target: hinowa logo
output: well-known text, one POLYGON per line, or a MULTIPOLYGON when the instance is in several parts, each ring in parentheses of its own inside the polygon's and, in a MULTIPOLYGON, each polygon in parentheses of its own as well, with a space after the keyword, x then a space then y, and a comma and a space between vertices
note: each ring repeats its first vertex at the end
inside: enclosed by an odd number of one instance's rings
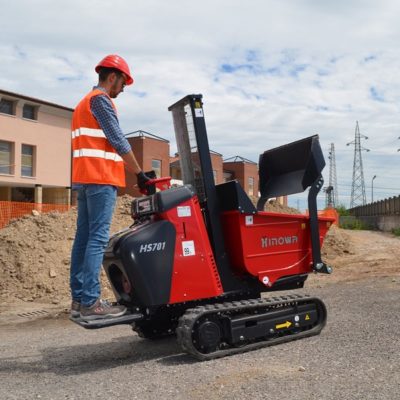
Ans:
POLYGON ((275 246, 279 246, 289 244, 293 244, 298 243, 298 236, 280 236, 278 237, 262 237, 261 240, 261 246, 264 248, 275 246))

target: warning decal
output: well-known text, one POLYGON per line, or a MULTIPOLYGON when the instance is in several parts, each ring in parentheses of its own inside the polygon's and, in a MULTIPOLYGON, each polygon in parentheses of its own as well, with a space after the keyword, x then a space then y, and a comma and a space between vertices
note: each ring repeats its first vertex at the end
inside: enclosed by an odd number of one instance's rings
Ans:
POLYGON ((252 225, 253 223, 253 216, 246 216, 245 219, 245 225, 252 225))
POLYGON ((199 108, 196 108, 195 111, 195 116, 198 117, 203 117, 203 109, 199 108))
POLYGON ((191 215, 191 210, 190 206, 178 206, 177 209, 178 217, 190 217, 191 215))
POLYGON ((195 255, 195 250, 194 241, 183 241, 182 244, 183 256, 191 256, 195 255))

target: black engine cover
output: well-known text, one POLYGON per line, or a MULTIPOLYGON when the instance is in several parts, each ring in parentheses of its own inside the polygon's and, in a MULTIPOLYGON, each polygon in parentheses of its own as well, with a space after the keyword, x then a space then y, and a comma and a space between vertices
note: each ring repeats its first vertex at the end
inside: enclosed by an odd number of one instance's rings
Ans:
POLYGON ((123 269, 124 274, 129 280, 134 292, 135 301, 144 306, 153 306, 167 304, 169 303, 173 269, 176 231, 174 226, 168 221, 159 220, 146 223, 141 226, 137 226, 111 239, 104 258, 103 264, 106 270, 111 267, 116 266, 120 269, 123 269))

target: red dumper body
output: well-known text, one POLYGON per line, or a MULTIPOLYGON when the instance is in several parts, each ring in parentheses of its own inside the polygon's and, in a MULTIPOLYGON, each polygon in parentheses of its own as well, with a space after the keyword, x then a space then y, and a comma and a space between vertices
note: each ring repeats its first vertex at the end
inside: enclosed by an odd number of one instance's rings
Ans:
MULTIPOLYGON (((270 212, 260 212, 255 215, 246 215, 234 210, 222 214, 222 222, 226 248, 230 258, 232 266, 239 274, 244 275, 249 274, 259 279, 263 284, 271 287, 278 279, 287 276, 299 275, 309 273, 313 271, 310 225, 308 216, 299 214, 282 214, 270 212)), ((330 217, 320 217, 318 221, 321 247, 324 238, 332 222, 330 217)))

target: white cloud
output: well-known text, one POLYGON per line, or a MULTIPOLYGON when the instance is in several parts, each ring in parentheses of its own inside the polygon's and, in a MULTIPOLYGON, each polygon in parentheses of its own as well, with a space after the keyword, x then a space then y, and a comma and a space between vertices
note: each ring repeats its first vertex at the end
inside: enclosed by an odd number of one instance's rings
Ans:
POLYGON ((171 140, 172 153, 175 149, 172 119, 167 107, 187 94, 195 92, 204 94, 204 107, 211 148, 228 157, 239 155, 256 161, 263 150, 318 133, 326 156, 330 143, 335 143, 339 193, 348 205, 352 178, 353 148, 345 145, 354 139, 355 122, 359 120, 361 132, 370 137, 364 145, 372 150, 363 154, 365 182, 369 188, 372 175, 378 175, 374 184, 378 189, 375 198, 398 194, 400 190, 398 175, 400 155, 396 150, 400 147, 399 105, 400 97, 400 58, 397 48, 400 41, 399 2, 365 0, 335 1, 297 0, 203 1, 196 5, 183 0, 134 2, 126 0, 97 0, 58 2, 47 0, 5 2, 0 0, 2 15, 0 27, 2 62, 0 66, 0 88, 73 107, 96 81, 94 66, 106 54, 119 53, 130 63, 136 83, 117 99, 121 125, 126 132, 143 129, 171 140))

